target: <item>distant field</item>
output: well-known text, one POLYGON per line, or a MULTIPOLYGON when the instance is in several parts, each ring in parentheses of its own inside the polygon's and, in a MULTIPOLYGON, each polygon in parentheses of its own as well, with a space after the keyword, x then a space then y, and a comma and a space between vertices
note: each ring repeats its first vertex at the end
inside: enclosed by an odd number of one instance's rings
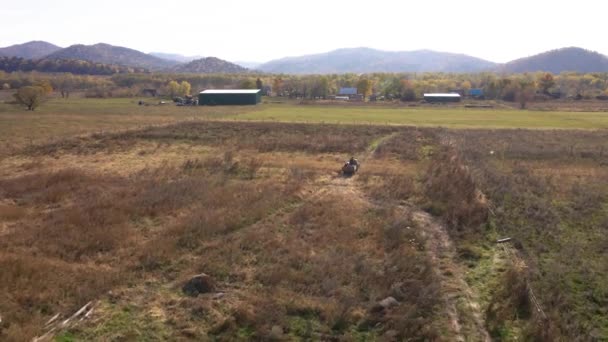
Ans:
POLYGON ((154 99, 144 99, 151 104, 147 106, 138 106, 138 98, 128 99, 95 99, 73 98, 67 99, 53 98, 31 113, 17 106, 0 102, 0 152, 8 149, 26 144, 36 143, 50 139, 59 139, 75 135, 95 132, 130 129, 152 125, 165 124, 181 121, 205 118, 216 118, 243 112, 248 109, 229 107, 177 107, 171 103, 157 106, 158 100, 154 99))
POLYGON ((239 119, 252 120, 298 122, 364 123, 377 124, 391 124, 425 126, 439 126, 457 128, 549 128, 572 129, 593 129, 608 128, 608 112, 571 112, 549 111, 529 111, 494 109, 436 108, 399 108, 355 107, 318 106, 278 104, 266 104, 258 107, 259 110, 249 112, 245 115, 239 115, 239 119))
POLYGON ((257 121, 279 121, 286 122, 364 124, 385 125, 383 124, 460 128, 475 128, 602 129, 608 128, 608 112, 528 111, 505 109, 471 109, 448 107, 414 107, 355 106, 317 105, 300 105, 296 103, 270 104, 262 104, 258 106, 179 107, 169 103, 158 105, 158 99, 145 99, 149 106, 138 106, 138 98, 118 99, 52 98, 34 112, 29 112, 17 106, 0 102, 0 153, 20 146, 77 135, 105 131, 122 130, 183 121, 207 119, 257 121))

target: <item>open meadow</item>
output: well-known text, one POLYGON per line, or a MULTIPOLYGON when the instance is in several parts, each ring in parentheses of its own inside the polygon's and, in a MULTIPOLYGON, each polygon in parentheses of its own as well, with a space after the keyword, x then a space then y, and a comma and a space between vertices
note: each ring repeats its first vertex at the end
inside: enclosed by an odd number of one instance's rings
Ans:
POLYGON ((398 106, 394 107, 380 106, 332 106, 280 104, 263 105, 260 110, 249 112, 244 115, 239 115, 239 119, 251 120, 314 123, 369 124, 380 125, 401 125, 461 128, 502 128, 597 129, 608 128, 608 103, 603 112, 596 112, 548 110, 535 110, 525 111, 509 108, 468 108, 442 105, 413 107, 398 106))
POLYGON ((22 341, 46 334, 43 340, 210 340, 437 341, 608 340, 608 131, 608 113, 421 107, 327 106, 268 103, 253 107, 177 107, 171 104, 140 106, 132 99, 52 99, 32 113, 0 102, 0 341, 22 341), (350 178, 336 172, 351 154, 361 160, 362 170, 350 178), (202 274, 193 289, 191 279, 202 274))

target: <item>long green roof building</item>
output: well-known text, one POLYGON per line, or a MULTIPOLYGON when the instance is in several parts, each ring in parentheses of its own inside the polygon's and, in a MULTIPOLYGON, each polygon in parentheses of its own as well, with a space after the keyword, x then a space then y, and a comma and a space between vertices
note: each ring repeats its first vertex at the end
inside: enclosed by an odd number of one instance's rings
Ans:
POLYGON ((200 92, 199 97, 199 105, 255 105, 261 102, 261 89, 211 89, 200 92))

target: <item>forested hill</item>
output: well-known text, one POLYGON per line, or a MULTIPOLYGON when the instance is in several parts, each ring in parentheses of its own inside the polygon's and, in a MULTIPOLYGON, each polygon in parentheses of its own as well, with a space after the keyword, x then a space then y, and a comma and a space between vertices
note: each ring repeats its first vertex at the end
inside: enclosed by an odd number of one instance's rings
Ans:
POLYGON ((0 57, 0 71, 11 72, 19 71, 26 72, 33 71, 55 73, 69 73, 85 75, 111 75, 119 73, 140 73, 148 71, 143 68, 138 68, 92 62, 88 61, 71 59, 50 59, 46 58, 33 60, 16 57, 0 57))
POLYGON ((198 59, 188 63, 176 66, 173 70, 174 72, 183 73, 244 73, 249 72, 249 70, 236 64, 218 58, 212 57, 208 57, 206 58, 198 59))
POLYGON ((168 60, 160 58, 135 50, 123 47, 114 46, 107 44, 102 43, 93 45, 73 45, 67 48, 58 51, 47 56, 50 59, 61 59, 84 60, 97 63, 126 66, 131 67, 144 68, 152 70, 161 70, 178 64, 178 62, 168 60))
POLYGON ((505 64, 500 69, 505 72, 510 73, 517 73, 543 71, 549 72, 557 74, 567 71, 572 71, 584 73, 597 72, 608 72, 608 57, 599 53, 575 47, 570 47, 550 51, 528 57, 515 60, 505 64))
POLYGON ((276 73, 319 74, 342 73, 397 72, 476 72, 490 70, 496 67, 495 63, 466 55, 432 51, 428 50, 406 51, 397 52, 376 50, 368 48, 350 48, 336 50, 326 53, 279 59, 261 65, 257 68, 262 71, 276 73))
POLYGON ((19 57, 27 59, 38 59, 62 49, 60 47, 55 45, 47 42, 41 41, 31 41, 26 43, 14 45, 6 47, 0 48, 0 56, 11 57, 19 57))

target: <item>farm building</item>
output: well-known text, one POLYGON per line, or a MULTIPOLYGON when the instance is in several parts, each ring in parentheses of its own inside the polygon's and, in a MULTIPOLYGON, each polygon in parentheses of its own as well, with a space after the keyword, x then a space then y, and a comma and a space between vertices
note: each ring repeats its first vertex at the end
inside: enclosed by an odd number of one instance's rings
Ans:
POLYGON ((457 93, 425 93, 424 95, 424 99, 426 102, 433 103, 439 103, 456 102, 460 102, 461 98, 461 95, 457 93))
POLYGON ((340 89, 337 95, 340 96, 356 96, 357 94, 357 88, 340 88, 340 89))
POLYGON ((199 94, 199 105, 255 105, 261 102, 261 89, 235 89, 225 90, 211 89, 203 91, 199 94))
POLYGON ((474 98, 481 98, 484 96, 484 92, 482 88, 473 88, 469 90, 469 94, 468 95, 474 98))

